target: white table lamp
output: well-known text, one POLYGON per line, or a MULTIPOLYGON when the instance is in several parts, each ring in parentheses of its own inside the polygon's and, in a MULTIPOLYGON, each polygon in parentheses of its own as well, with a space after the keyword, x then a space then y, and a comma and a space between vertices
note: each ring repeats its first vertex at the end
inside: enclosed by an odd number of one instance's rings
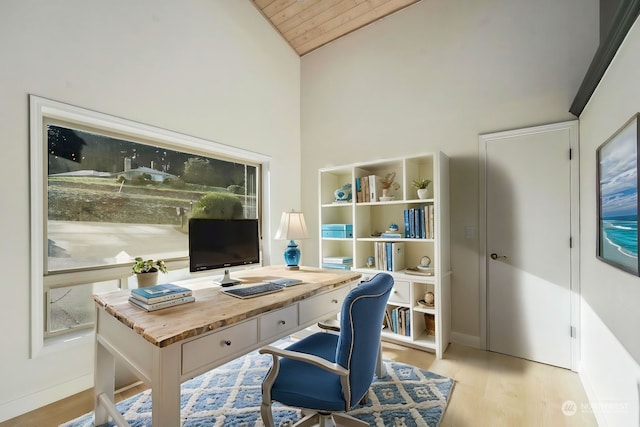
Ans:
POLYGON ((308 233, 303 214, 300 212, 282 212, 280 224, 276 233, 273 239, 280 240, 289 240, 289 243, 284 253, 284 258, 288 269, 293 270, 298 270, 301 253, 297 245, 294 240, 296 240, 308 238, 308 233))

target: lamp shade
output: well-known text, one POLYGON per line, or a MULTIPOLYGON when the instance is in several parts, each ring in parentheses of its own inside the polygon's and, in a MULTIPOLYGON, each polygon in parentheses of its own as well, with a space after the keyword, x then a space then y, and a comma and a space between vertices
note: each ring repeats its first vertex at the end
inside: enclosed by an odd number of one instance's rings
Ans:
POLYGON ((297 245, 294 240, 299 239, 304 239, 308 237, 308 233, 303 214, 299 212, 285 212, 282 214, 280 224, 274 238, 278 240, 289 240, 289 243, 284 253, 284 259, 288 269, 293 270, 298 270, 301 253, 297 245))
POLYGON ((308 233, 305 221, 304 216, 301 212, 283 212, 281 218, 280 224, 276 233, 273 239, 280 240, 296 240, 308 238, 308 233))

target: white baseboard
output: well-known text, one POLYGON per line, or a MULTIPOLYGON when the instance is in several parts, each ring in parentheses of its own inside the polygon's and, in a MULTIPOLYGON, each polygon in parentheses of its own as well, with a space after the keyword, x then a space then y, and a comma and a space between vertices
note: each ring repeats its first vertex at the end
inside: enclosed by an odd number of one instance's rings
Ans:
POLYGON ((52 403, 83 391, 93 387, 93 374, 89 374, 72 380, 54 387, 48 388, 29 395, 19 397, 13 400, 4 403, 0 405, 0 422, 8 420, 52 403))
POLYGON ((454 332, 452 332, 450 336, 452 343, 463 345, 475 348, 483 349, 483 345, 481 345, 481 340, 479 336, 470 335, 454 332))
MULTIPOLYGON (((599 402, 600 400, 597 394, 596 389, 593 385, 593 383, 590 379, 589 375, 587 371, 583 366, 579 364, 578 369, 578 375, 580 379, 586 394, 588 402, 599 402)), ((599 427, 608 427, 607 419, 601 411, 593 411, 594 416, 599 427)))

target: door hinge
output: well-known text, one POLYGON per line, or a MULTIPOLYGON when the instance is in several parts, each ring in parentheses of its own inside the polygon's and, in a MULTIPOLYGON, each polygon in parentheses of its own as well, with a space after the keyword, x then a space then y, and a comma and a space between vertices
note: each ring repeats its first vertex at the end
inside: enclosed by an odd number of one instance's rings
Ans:
POLYGON ((573 247, 572 242, 572 237, 570 237, 569 242, 569 247, 571 248, 573 247))
POLYGON ((570 147, 569 152, 569 160, 572 160, 572 150, 570 147))
POLYGON ((570 334, 571 338, 576 338, 576 330, 575 326, 570 326, 570 334))

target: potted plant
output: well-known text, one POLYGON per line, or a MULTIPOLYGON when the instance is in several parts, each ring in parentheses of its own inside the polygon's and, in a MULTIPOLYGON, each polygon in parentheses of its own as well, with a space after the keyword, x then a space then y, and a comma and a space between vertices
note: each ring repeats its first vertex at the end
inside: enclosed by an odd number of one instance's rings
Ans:
MULTIPOLYGON (((394 181, 396 174, 395 172, 391 172, 386 174, 383 178, 380 178, 380 184, 382 191, 382 197, 389 200, 392 200, 387 198, 393 197, 389 193, 389 189, 398 190, 400 187, 400 185, 394 181)), ((384 199, 380 199, 384 201, 384 199)))
POLYGON ((141 257, 136 257, 134 261, 135 261, 132 267, 132 272, 136 274, 138 283, 138 287, 144 287, 156 285, 158 278, 158 272, 167 273, 168 270, 163 260, 153 260, 151 259, 145 260, 141 257))
POLYGON ((417 189, 417 191, 419 199, 426 199, 428 196, 428 192, 427 187, 431 184, 431 180, 424 178, 418 177, 412 181, 413 186, 417 189))

